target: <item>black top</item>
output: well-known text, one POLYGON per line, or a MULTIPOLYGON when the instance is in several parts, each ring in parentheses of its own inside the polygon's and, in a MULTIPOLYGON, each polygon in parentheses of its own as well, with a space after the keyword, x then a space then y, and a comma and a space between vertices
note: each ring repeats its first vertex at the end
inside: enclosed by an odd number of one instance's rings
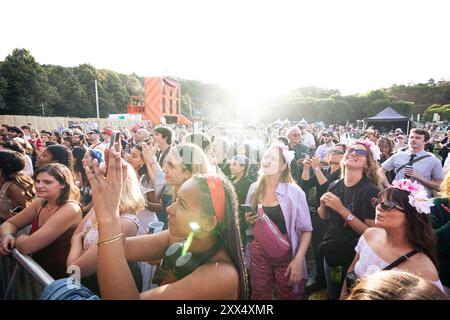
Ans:
POLYGON ((273 207, 269 207, 263 206, 263 210, 266 215, 270 218, 278 228, 282 234, 286 234, 287 233, 285 220, 280 205, 278 205, 273 207))
POLYGON ((238 204, 245 204, 247 195, 249 190, 250 186, 254 181, 253 181, 247 177, 242 177, 239 181, 235 182, 234 180, 232 181, 238 198, 238 204))
POLYGON ((435 198, 433 201, 434 206, 431 207, 431 212, 430 217, 432 224, 434 230, 438 240, 436 250, 440 268, 439 273, 440 279, 443 285, 450 287, 450 203, 448 198, 435 198))
POLYGON ((327 180, 324 184, 320 185, 316 177, 312 168, 310 168, 310 180, 301 180, 301 187, 305 190, 315 187, 316 189, 316 194, 314 207, 318 208, 320 204, 320 199, 323 194, 327 191, 330 184, 335 181, 339 179, 341 174, 341 170, 339 169, 330 175, 330 167, 321 170, 322 172, 327 179, 327 180))
MULTIPOLYGON (((364 222, 365 219, 375 219, 375 209, 371 203, 371 198, 376 198, 380 190, 368 178, 363 177, 357 184, 351 187, 346 187, 344 184, 344 180, 342 179, 331 185, 328 190, 340 198, 343 204, 355 217, 364 222)), ((339 241, 342 236, 347 239, 350 238, 357 239, 361 236, 352 229, 338 213, 327 207, 327 212, 329 215, 329 225, 325 238, 334 238, 339 241)))
POLYGON ((299 143, 293 147, 292 148, 289 144, 289 150, 294 151, 294 159, 290 162, 291 173, 295 181, 298 182, 300 181, 302 172, 303 170, 303 166, 302 164, 298 164, 296 161, 300 159, 304 159, 308 153, 309 148, 299 143))

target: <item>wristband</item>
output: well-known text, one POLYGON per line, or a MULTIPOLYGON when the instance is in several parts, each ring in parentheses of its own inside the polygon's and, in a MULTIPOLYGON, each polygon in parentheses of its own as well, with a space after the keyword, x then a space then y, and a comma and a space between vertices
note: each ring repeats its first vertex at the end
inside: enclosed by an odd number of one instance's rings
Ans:
POLYGON ((354 215, 350 213, 347 217, 346 219, 349 223, 351 221, 356 217, 354 215))

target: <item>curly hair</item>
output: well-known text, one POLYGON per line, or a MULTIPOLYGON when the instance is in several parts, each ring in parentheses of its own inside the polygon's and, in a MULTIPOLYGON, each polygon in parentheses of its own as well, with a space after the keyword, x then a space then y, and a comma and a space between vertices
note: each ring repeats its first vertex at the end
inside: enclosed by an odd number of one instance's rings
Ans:
POLYGON ((26 197, 26 204, 31 203, 35 195, 34 182, 32 178, 24 174, 21 174, 20 171, 24 169, 25 165, 25 160, 23 155, 17 152, 10 150, 0 150, 0 175, 7 181, 12 181, 20 187, 22 188, 26 197))

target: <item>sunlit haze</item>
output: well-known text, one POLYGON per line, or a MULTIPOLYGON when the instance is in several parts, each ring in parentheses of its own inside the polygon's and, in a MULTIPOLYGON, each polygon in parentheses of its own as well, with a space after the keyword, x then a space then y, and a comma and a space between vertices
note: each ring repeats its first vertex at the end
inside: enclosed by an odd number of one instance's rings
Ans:
POLYGON ((302 86, 314 86, 340 90, 342 94, 351 94, 398 84, 425 82, 429 79, 448 79, 450 74, 448 30, 449 2, 444 0, 410 1, 335 1, 331 0, 299 1, 177 1, 143 1, 134 0, 122 1, 73 0, 56 1, 42 0, 36 1, 17 0, 2 2, 0 59, 2 60, 16 48, 27 48, 40 64, 53 64, 68 67, 90 62, 96 68, 103 68, 126 74, 136 73, 141 76, 172 76, 219 84, 237 91, 243 105, 255 104, 264 97, 281 94, 302 86))

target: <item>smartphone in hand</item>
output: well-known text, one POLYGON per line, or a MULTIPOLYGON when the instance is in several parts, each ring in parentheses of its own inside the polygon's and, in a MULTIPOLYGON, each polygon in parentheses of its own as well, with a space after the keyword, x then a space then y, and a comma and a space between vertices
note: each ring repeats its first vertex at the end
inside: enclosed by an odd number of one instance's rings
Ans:
POLYGON ((251 216, 258 216, 257 212, 255 211, 253 207, 247 204, 241 204, 240 207, 241 212, 245 213, 244 214, 248 212, 251 212, 251 216))
POLYGON ((110 139, 110 143, 109 148, 112 148, 114 146, 116 151, 118 151, 120 142, 120 131, 116 130, 114 130, 112 135, 110 139))
POLYGON ((12 215, 15 215, 21 212, 24 209, 20 206, 18 206, 13 209, 8 212, 12 215))

